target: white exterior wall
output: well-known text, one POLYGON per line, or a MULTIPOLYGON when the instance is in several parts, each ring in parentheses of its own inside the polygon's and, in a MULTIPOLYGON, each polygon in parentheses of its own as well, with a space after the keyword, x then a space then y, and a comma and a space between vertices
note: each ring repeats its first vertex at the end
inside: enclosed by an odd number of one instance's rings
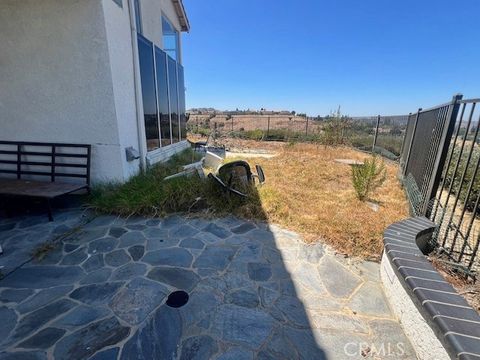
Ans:
POLYGON ((122 150, 120 144, 102 6, 100 0, 1 0, 0 8, 0 139, 16 141, 63 142, 92 144, 92 180, 97 182, 106 180, 123 181, 124 177, 122 165, 122 150))

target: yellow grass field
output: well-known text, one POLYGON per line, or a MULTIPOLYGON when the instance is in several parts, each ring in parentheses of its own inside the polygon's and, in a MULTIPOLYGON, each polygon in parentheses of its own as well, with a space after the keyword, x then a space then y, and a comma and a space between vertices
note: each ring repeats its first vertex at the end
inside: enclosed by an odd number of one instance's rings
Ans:
MULTIPOLYGON (((378 258, 383 248, 382 234, 387 226, 408 216, 408 208, 405 196, 396 177, 397 165, 386 161, 387 179, 383 186, 374 193, 371 200, 381 205, 376 213, 367 204, 357 199, 352 185, 350 165, 336 163, 334 159, 353 159, 362 161, 370 155, 349 148, 341 147, 334 148, 301 143, 292 145, 269 145, 270 149, 277 152, 278 156, 268 159, 264 158, 246 159, 251 165, 260 164, 263 168, 267 179, 266 184, 257 189, 261 205, 268 221, 301 233, 307 241, 311 242, 320 240, 332 245, 342 253, 370 258, 378 258)), ((263 143, 249 142, 244 144, 250 151, 255 147, 264 148, 263 143)), ((248 213, 242 215, 249 217, 248 213)), ((236 148, 241 145, 237 143, 236 148)))

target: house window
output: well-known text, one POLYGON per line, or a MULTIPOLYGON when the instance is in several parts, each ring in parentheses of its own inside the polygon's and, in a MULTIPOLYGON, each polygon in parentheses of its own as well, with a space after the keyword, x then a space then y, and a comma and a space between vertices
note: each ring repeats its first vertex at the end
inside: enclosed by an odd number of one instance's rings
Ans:
POLYGON ((177 64, 172 58, 168 58, 168 78, 169 88, 170 112, 170 116, 173 142, 175 143, 179 141, 180 129, 178 105, 179 107, 178 97, 177 64))
POLYGON ((142 35, 138 34, 138 43, 140 74, 145 122, 145 133, 148 151, 152 151, 186 139, 185 91, 183 67, 164 51, 160 49, 142 35))
POLYGON ((123 8, 123 1, 121 0, 112 0, 121 8, 123 8))
POLYGON ((169 94, 167 72, 167 57, 166 53, 156 47, 155 48, 155 54, 157 89, 158 106, 161 135, 161 146, 166 146, 172 143, 170 120, 170 115, 169 94))
POLYGON ((139 34, 143 34, 142 23, 141 17, 140 0, 134 0, 135 14, 136 27, 137 31, 139 34))
POLYGON ((158 118, 156 85, 155 74, 153 48, 153 44, 149 41, 138 34, 138 47, 139 53, 140 73, 142 92, 144 113, 145 131, 147 146, 147 150, 150 151, 154 150, 160 147, 160 142, 158 118))
POLYGON ((174 60, 178 61, 179 38, 179 34, 177 30, 173 26, 169 20, 164 16, 162 16, 162 23, 163 43, 163 47, 165 52, 174 60))
POLYGON ((178 85, 178 92, 179 96, 178 100, 179 104, 179 112, 180 134, 180 140, 186 140, 187 135, 186 124, 187 126, 186 109, 185 95, 184 74, 184 68, 179 64, 177 65, 178 85))

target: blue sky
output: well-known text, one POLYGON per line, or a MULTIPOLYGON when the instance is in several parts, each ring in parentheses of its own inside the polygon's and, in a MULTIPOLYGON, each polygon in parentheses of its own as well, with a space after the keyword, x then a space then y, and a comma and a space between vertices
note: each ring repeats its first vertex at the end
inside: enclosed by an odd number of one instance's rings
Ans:
POLYGON ((461 92, 466 97, 480 97, 480 1, 409 0, 184 0, 192 31, 183 35, 183 59, 186 75, 187 107, 214 107, 222 110, 239 108, 293 110, 311 115, 326 114, 340 105, 343 113, 350 115, 402 114, 448 101, 456 93, 461 92))

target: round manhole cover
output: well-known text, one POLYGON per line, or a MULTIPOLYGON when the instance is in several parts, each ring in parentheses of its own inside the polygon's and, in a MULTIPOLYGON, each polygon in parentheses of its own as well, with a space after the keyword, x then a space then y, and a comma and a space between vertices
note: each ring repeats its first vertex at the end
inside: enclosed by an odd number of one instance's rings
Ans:
POLYGON ((178 308, 183 306, 188 302, 189 298, 189 296, 187 292, 183 291, 175 291, 170 294, 166 302, 167 305, 174 308, 178 308))

